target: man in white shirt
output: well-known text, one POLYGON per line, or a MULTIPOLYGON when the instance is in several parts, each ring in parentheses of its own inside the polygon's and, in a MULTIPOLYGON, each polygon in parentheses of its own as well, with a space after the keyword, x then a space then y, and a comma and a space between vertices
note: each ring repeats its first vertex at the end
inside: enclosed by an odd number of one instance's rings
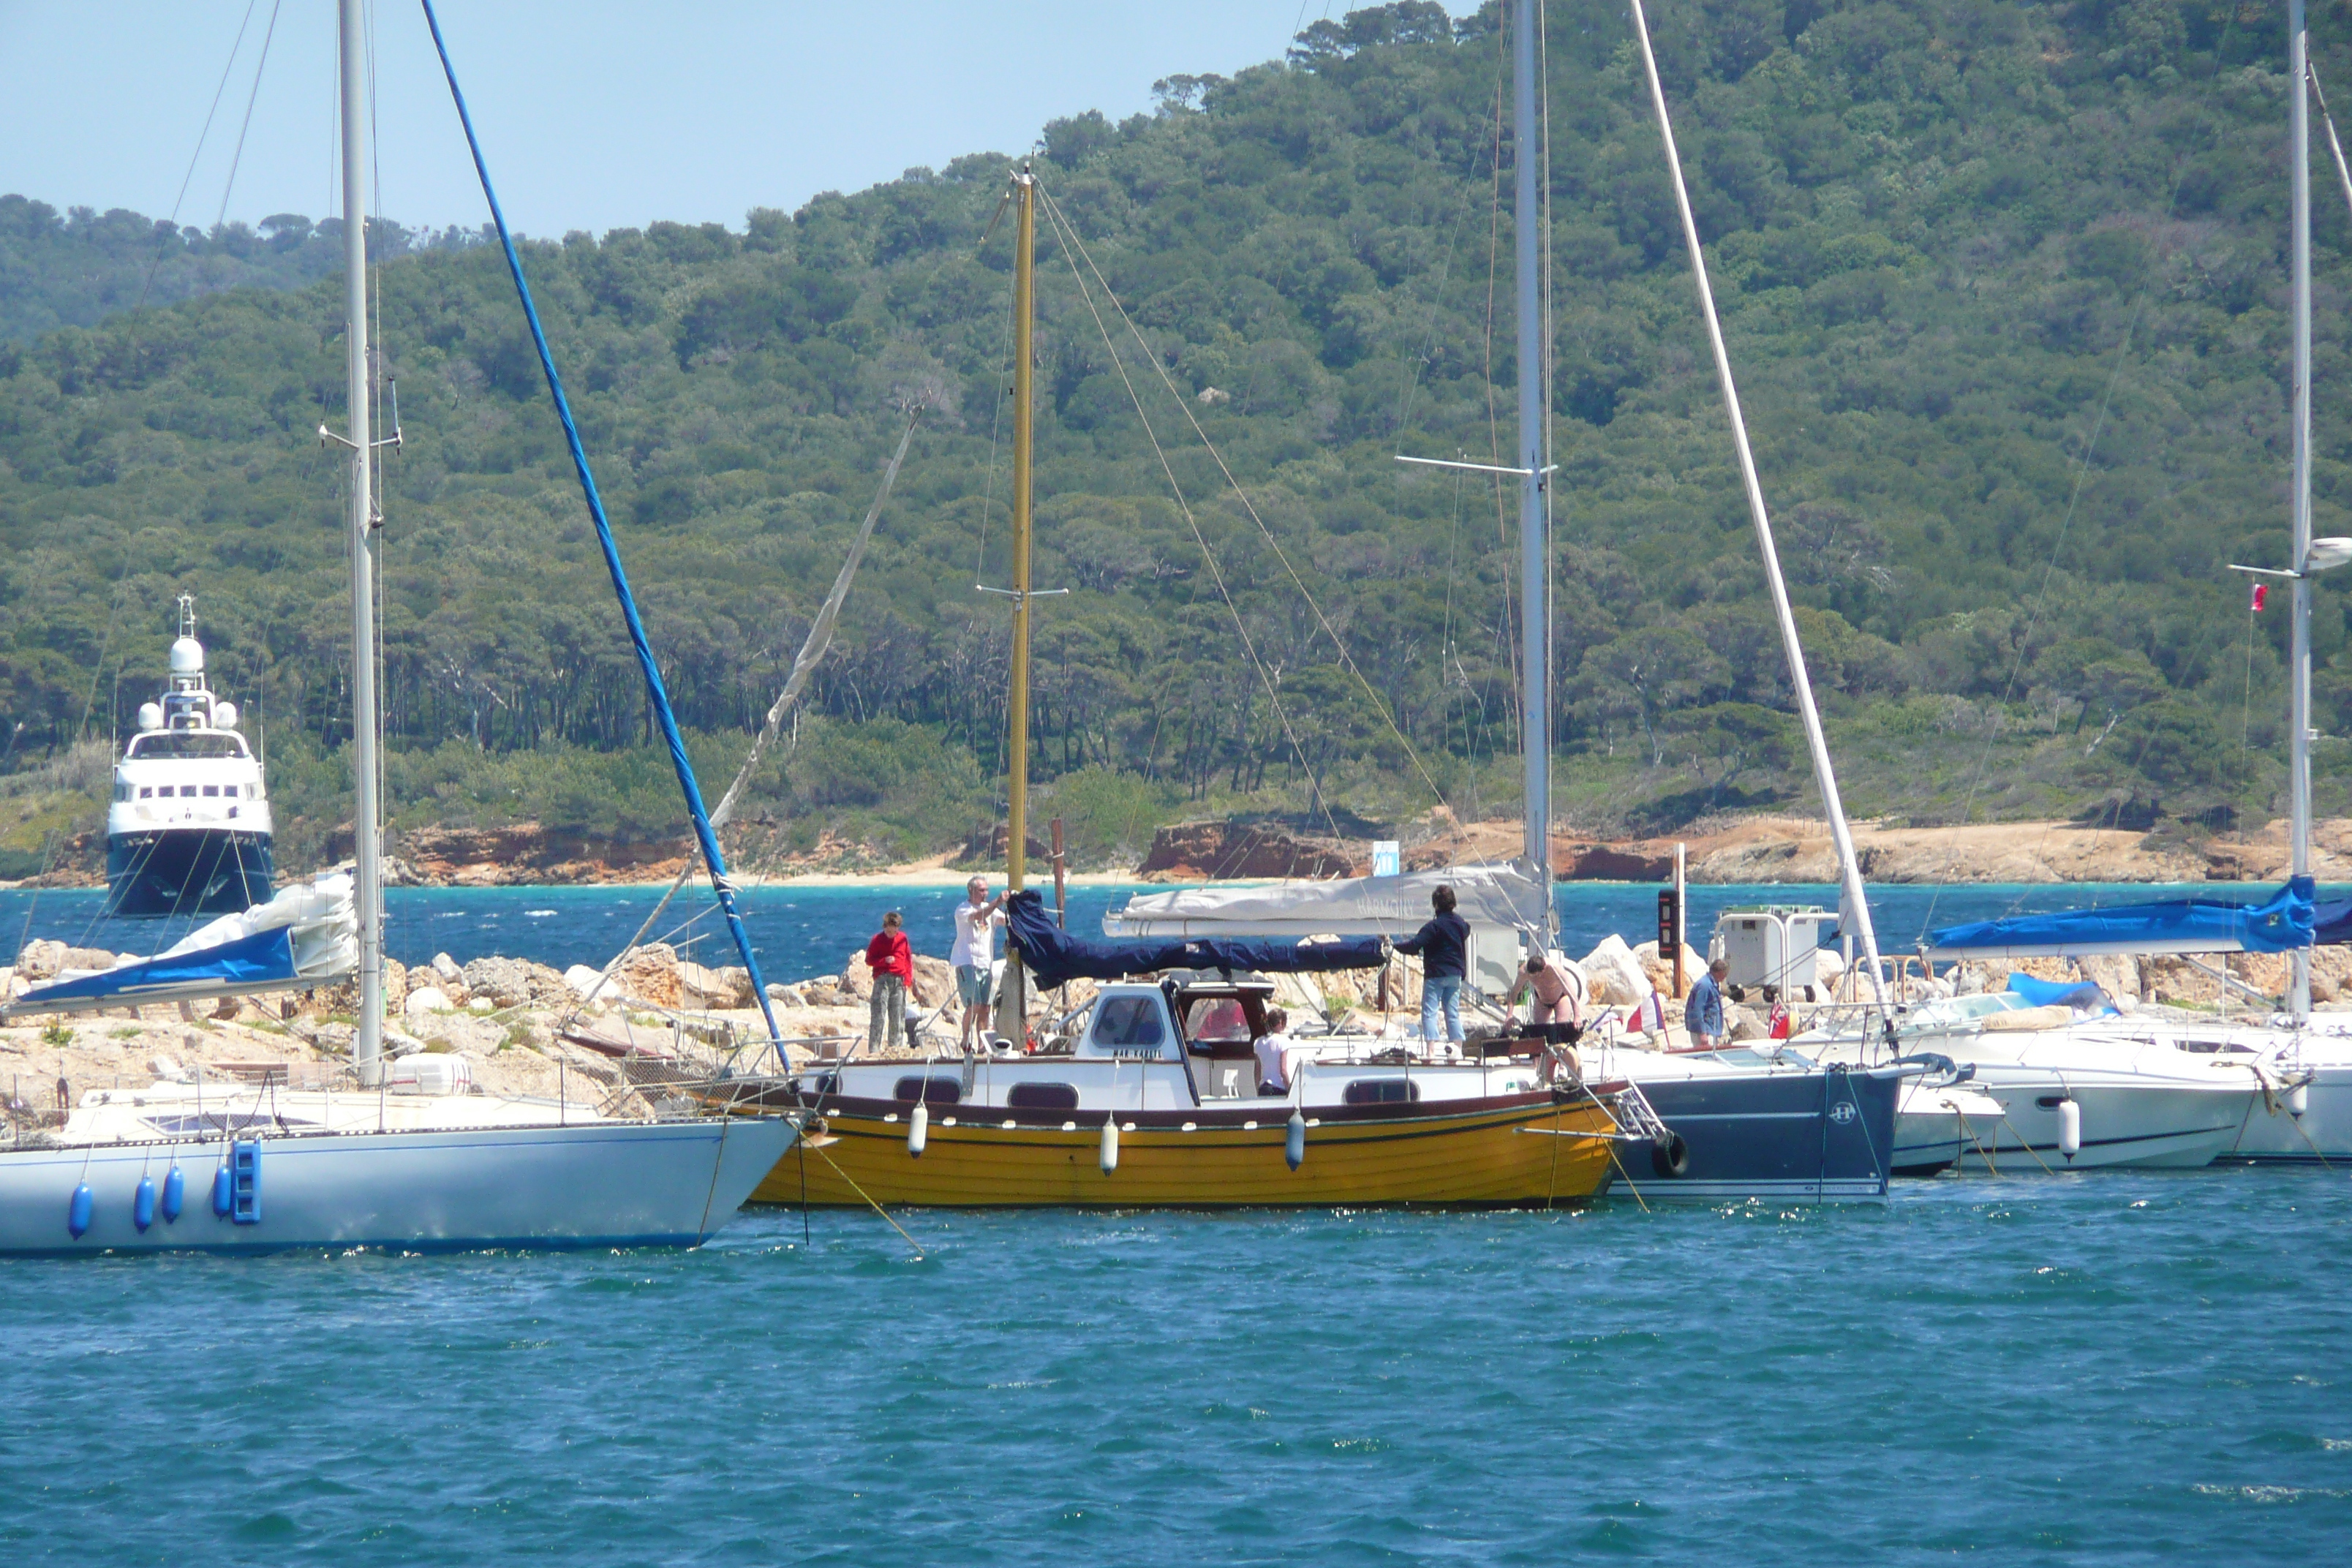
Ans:
POLYGON ((992 985, 994 931, 1004 923, 1003 895, 989 896, 987 879, 977 875, 968 880, 966 900, 953 908, 954 936, 950 956, 956 978, 958 1000, 961 1010, 961 1045, 968 1050, 979 1043, 984 1032, 992 985))

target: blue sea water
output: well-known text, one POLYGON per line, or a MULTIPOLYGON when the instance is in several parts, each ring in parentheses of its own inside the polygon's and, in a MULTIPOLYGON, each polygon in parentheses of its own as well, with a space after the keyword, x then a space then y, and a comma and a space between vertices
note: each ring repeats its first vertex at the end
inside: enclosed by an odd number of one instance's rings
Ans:
MULTIPOLYGON (((605 887, 393 889, 387 892, 386 947, 393 958, 415 965, 446 951, 459 962, 491 954, 533 959, 562 969, 577 963, 601 966, 631 937, 659 900, 658 888, 605 887)), ((917 952, 945 957, 952 935, 949 913, 961 888, 903 887, 748 889, 740 897, 746 922, 767 978, 787 980, 840 972, 852 950, 861 951, 888 909, 901 910, 917 952)), ((1874 886, 1869 897, 1883 952, 1907 951, 1927 928, 2007 914, 2215 892, 2210 885, 2169 889, 2140 884, 1874 886)), ((187 931, 193 921, 101 921, 101 890, 0 890, 0 954, 13 954, 24 939, 43 938, 123 952, 154 952, 187 931)), ((1636 943, 1655 937, 1657 889, 1647 885, 1575 883, 1556 889, 1565 948, 1580 954, 1612 931, 1636 943)), ((1837 907, 1837 889, 1827 885, 1692 886, 1685 929, 1701 950, 1720 910, 1735 905, 1774 903, 1837 907)), ((688 890, 675 900, 656 931, 710 964, 739 963, 707 892, 688 890)), ((1085 886, 1069 889, 1068 921, 1073 930, 1098 933, 1103 913, 1142 888, 1085 886)))
MULTIPOLYGON (((122 1259, 0 1263, 0 1563, 478 1563, 557 1556, 570 1563, 1543 1563, 1588 1559, 1691 1563, 2318 1563, 2352 1557, 2352 1187, 2345 1172, 2214 1171, 1908 1182, 1885 1205, 1643 1211, 1628 1197, 1570 1214, 902 1214, 924 1257, 867 1214, 747 1212, 699 1253, 122 1259)), ((392 952, 600 963, 652 907, 646 889, 394 890, 392 952)), ((765 965, 782 976, 835 969, 887 906, 905 910, 919 947, 941 952, 951 889, 774 889, 747 898, 765 965)), ((2149 896, 2147 888, 1880 889, 1874 902, 1888 946, 1904 946, 1926 922, 2149 896)), ((0 951, 26 932, 128 949, 153 945, 154 925, 93 926, 95 894, 0 894, 0 951)), ((1559 893, 1569 946, 1654 925, 1653 889, 1570 886, 1559 893)), ((1693 932, 1731 901, 1833 901, 1830 889, 1694 889, 1693 932)), ((1074 889, 1072 924, 1089 928, 1121 889, 1074 889)), ((704 920, 702 956, 725 961, 704 920)))
POLYGON ((0 1426, 0 1562, 654 1564, 1758 1563, 2330 1563, 2352 1552, 2352 1224, 2345 1173, 2215 1171, 1909 1183, 1885 1205, 1564 1214, 903 1215, 923 1259, 869 1215, 751 1214, 698 1253, 101 1260, 0 1265, 0 1329, 11 1410, 0 1426))

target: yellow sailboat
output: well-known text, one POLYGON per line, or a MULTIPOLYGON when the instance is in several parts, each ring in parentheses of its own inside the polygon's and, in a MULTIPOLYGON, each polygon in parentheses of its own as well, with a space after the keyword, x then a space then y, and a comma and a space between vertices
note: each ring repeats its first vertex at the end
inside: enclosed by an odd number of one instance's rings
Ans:
POLYGON ((1417 1205, 1541 1205, 1582 1204, 1613 1175, 1618 1115, 1539 1043, 1508 1042, 1527 1055, 1464 1058, 1458 1047, 1340 1035, 1279 1040, 1269 1013, 1270 984, 1251 972, 1371 966, 1387 961, 1381 941, 1086 942, 1057 930, 1024 883, 1028 728, 1034 178, 1024 167, 1012 180, 1015 226, 1012 637, 1007 863, 1012 937, 990 1049, 929 1060, 824 1061, 770 1088, 766 1098, 810 1115, 809 1134, 754 1192, 752 1202, 824 1205, 1173 1206, 1417 1205), (1029 987, 1083 976, 1109 981, 1051 1050, 1030 1052, 1029 987))

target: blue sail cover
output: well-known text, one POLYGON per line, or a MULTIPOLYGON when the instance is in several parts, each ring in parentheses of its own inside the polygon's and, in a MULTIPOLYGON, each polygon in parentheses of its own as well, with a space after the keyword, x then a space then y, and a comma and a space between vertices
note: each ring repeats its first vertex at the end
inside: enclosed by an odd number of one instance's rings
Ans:
POLYGON ((2084 956, 2114 953, 2279 952, 2312 946, 2315 922, 2314 879, 2297 876, 2260 906, 2208 899, 2189 899, 2013 917, 1938 929, 1927 937, 1928 956, 1936 958, 2084 956))
POLYGON ((152 958, 104 972, 31 989, 9 1005, 8 1013, 62 1013, 299 987, 306 983, 297 971, 290 930, 280 927, 194 952, 152 958))
POLYGON ((2352 945, 2352 900, 2336 900, 2315 905, 2313 942, 2315 946, 2352 945))
POLYGON ((1378 967, 1384 960, 1381 937, 1366 936, 1305 941, 1289 938, 1194 938, 1161 937, 1119 940, 1078 938, 1055 924, 1036 890, 1023 890, 1007 900, 1009 937, 1037 983, 1051 988, 1079 978, 1105 980, 1173 969, 1303 973, 1378 967))

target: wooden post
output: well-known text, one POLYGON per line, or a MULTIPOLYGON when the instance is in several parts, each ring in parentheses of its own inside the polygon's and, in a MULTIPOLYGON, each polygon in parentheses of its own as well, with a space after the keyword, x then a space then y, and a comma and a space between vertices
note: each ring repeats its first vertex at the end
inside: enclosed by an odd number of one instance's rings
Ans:
POLYGON ((1686 906, 1685 843, 1678 841, 1675 846, 1674 860, 1674 879, 1675 919, 1675 945, 1673 966, 1675 994, 1678 1000, 1685 994, 1685 951, 1686 947, 1686 906))

